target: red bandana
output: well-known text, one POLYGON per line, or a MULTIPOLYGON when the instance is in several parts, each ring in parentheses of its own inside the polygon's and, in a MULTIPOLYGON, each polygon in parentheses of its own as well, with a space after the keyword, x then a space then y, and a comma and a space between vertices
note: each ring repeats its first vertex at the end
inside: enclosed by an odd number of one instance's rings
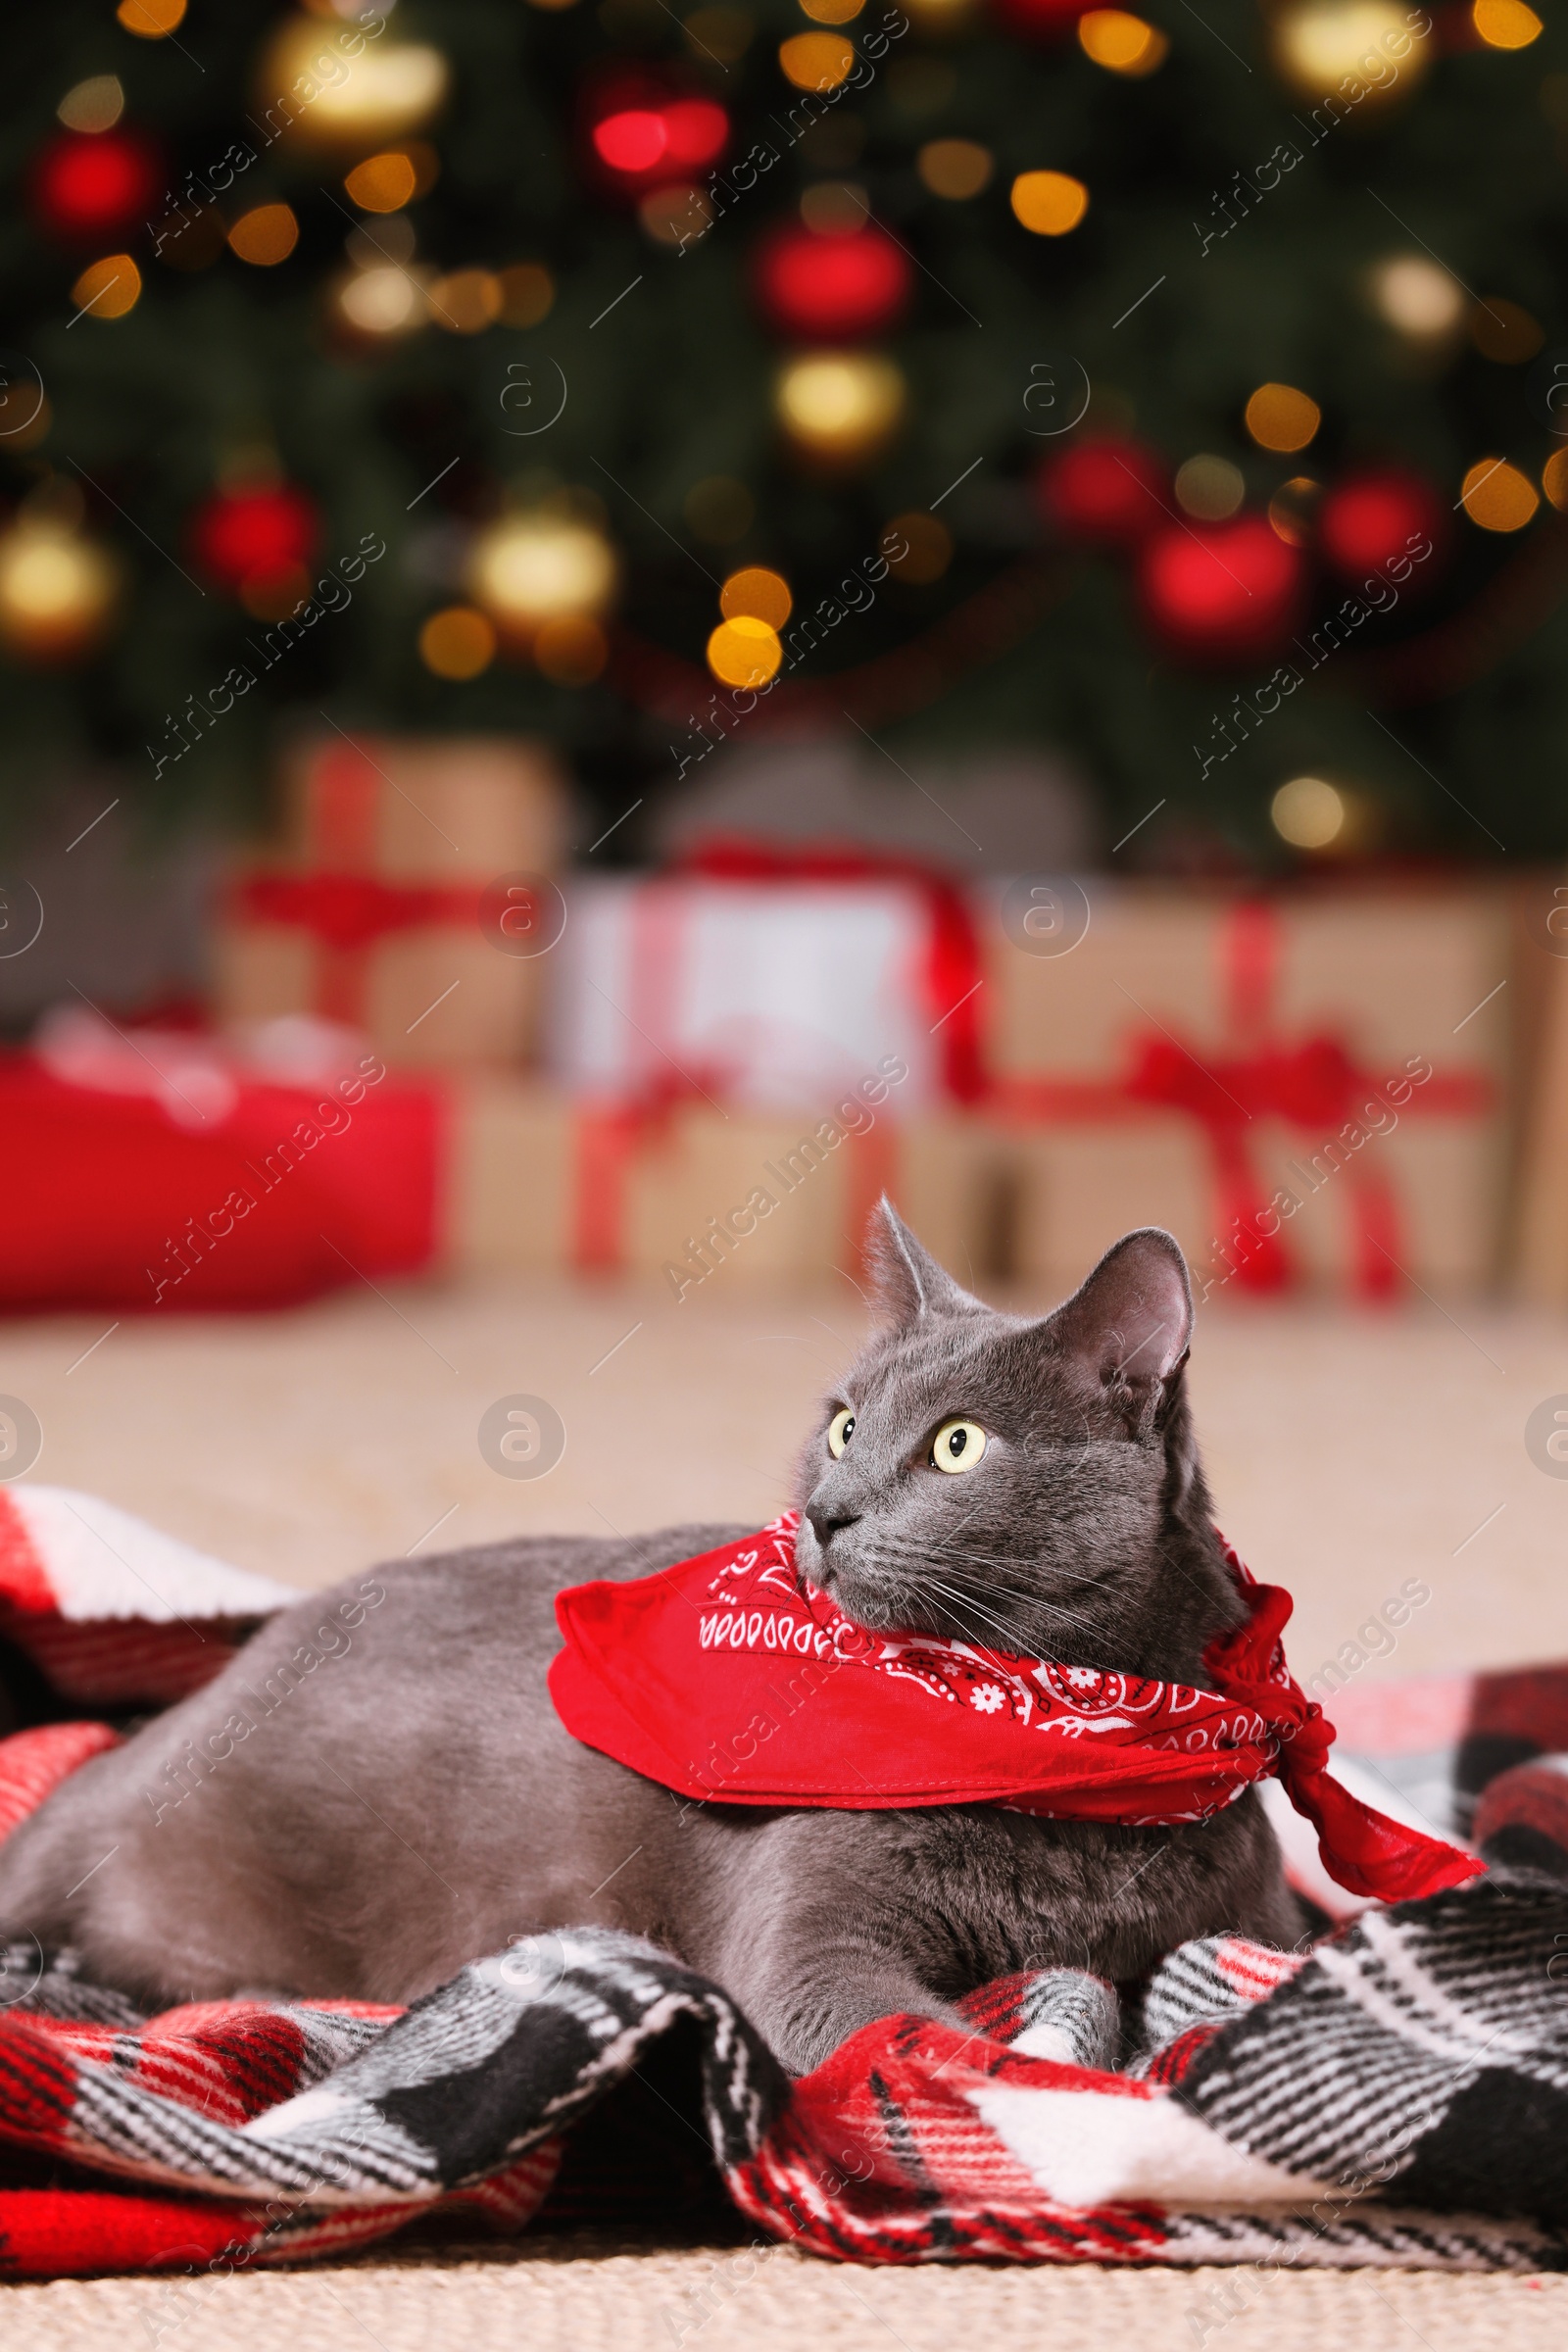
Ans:
POLYGON ((1288 1673, 1279 1637, 1294 1604, 1285 1590, 1257 1584, 1228 1544, 1224 1548, 1250 1617, 1207 1649, 1208 1690, 1013 1655, 962 1642, 875 1634, 856 1625, 796 1571, 794 1511, 751 1537, 634 1583, 593 1582, 563 1592, 556 1608, 565 1642, 549 1675, 560 1719, 574 1737, 685 1797, 767 1806, 873 1809, 986 1802, 1032 1814, 1148 1826, 1200 1820, 1234 1800, 1255 1780, 1278 1773, 1296 1808, 1315 1824, 1324 1864, 1341 1885, 1362 1896, 1394 1900, 1431 1894, 1475 1875, 1485 1866, 1457 1848, 1398 1825, 1350 1795, 1325 1769, 1333 1730, 1288 1673))

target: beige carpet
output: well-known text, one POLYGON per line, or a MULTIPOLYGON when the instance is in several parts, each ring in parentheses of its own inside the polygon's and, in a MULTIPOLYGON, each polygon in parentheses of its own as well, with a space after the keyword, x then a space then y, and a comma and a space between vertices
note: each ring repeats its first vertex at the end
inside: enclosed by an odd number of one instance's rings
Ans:
MULTIPOLYGON (((92 1490, 236 1562, 310 1588, 381 1558, 531 1530, 631 1531, 681 1518, 762 1518, 786 1500, 791 1461, 817 1398, 853 1347, 862 1312, 854 1293, 691 1297, 682 1306, 654 1291, 412 1287, 344 1297, 290 1317, 194 1322, 33 1322, 0 1333, 0 1388, 28 1401, 45 1431, 34 1478, 92 1490), (547 1397, 567 1426, 565 1456, 547 1479, 506 1481, 480 1457, 476 1424, 492 1400, 517 1392, 547 1397)), ((1350 2275, 847 2272, 780 2251, 625 2249, 564 2238, 495 2248, 378 2255, 330 2269, 210 2282, 194 2300, 160 2282, 119 2279, 2 2290, 7 2352, 123 2352, 127 2344, 298 2352, 328 2344, 585 2347, 901 2344, 911 2352, 1028 2328, 1055 2345, 1317 2348, 1555 2346, 1568 2339, 1568 2282, 1350 2275), (1228 2281, 1235 2316, 1226 2321, 1210 2290, 1228 2281)), ((1259 1573, 1296 1590, 1295 1664, 1307 1674, 1409 1577, 1432 1589, 1378 1673, 1568 1655, 1568 1482, 1542 1475, 1525 1452, 1524 1423, 1535 1404, 1568 1388, 1568 1346, 1559 1323, 1466 1304, 1378 1316, 1306 1309, 1209 1312, 1194 1348, 1196 1396, 1221 1522, 1259 1573)))

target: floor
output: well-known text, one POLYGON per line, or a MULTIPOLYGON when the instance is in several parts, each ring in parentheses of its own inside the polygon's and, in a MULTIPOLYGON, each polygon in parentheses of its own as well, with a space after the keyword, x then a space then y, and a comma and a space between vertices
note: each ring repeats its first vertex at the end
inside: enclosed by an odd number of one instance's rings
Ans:
MULTIPOLYGON (((680 1519, 763 1519, 789 1498, 793 1451, 864 1323, 855 1292, 701 1294, 494 1286, 363 1290, 279 1318, 34 1322, 0 1328, 0 1389, 31 1405, 44 1430, 35 1479, 95 1491, 223 1557, 309 1589, 374 1561, 529 1530, 634 1531, 680 1519), (564 1454, 546 1476, 502 1477, 480 1451, 479 1423, 490 1406, 518 1396, 545 1399, 564 1425, 564 1454)), ((1257 2348, 1556 2346, 1568 2332, 1568 2280, 1446 2279, 1431 2276, 840 2271, 781 2249, 666 2249, 526 2237, 517 2247, 381 2255, 331 2269, 215 2281, 193 2307, 163 2281, 114 2279, 5 2288, 6 2344, 17 2352, 122 2352, 125 2341, 306 2352, 320 2344, 615 2347, 897 2343, 917 2352, 980 2331, 1045 2330, 1056 2344, 1100 2344, 1134 2331, 1149 2346, 1257 2348)), ((1221 1523, 1259 1574, 1297 1592, 1292 1657, 1302 1679, 1408 1578, 1431 1589, 1374 1675, 1568 1655, 1568 1481, 1539 1469, 1524 1440, 1531 1411, 1568 1390, 1568 1324, 1470 1303, 1376 1314, 1316 1308, 1205 1308, 1193 1354, 1196 1406, 1221 1523)))

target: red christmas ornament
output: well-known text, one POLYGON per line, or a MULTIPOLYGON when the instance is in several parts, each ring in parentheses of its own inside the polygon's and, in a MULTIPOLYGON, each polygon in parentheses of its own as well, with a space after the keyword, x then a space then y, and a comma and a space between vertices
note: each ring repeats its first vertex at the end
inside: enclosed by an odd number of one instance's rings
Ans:
MULTIPOLYGON (((1439 550, 1446 539, 1446 516, 1437 492, 1423 476, 1403 469, 1392 468, 1353 475, 1326 492, 1317 513, 1317 541, 1325 565, 1348 582, 1358 582, 1398 556, 1416 556, 1424 541, 1439 550)), ((1434 575, 1415 570, 1410 576, 1410 587, 1429 584, 1434 575)))
POLYGON ((152 210, 164 179, 160 153, 152 141, 136 131, 116 129, 94 134, 62 132, 39 152, 32 167, 30 190, 33 211, 48 230, 65 239, 91 241, 115 234, 132 222, 140 224, 152 210))
POLYGON ((309 564, 318 542, 318 520, 314 503, 297 487, 287 485, 216 493, 197 510, 191 520, 191 544, 198 564, 215 583, 234 593, 255 583, 278 578, 309 564))
POLYGON ((1054 42, 1070 36, 1080 20, 1099 0, 993 0, 993 13, 1003 28, 1021 38, 1037 42, 1054 42))
POLYGON ((1131 548, 1169 518, 1168 473, 1158 454, 1133 439, 1098 434, 1075 442, 1048 458, 1038 477, 1038 494, 1047 517, 1068 536, 1091 545, 1131 548))
POLYGON ((621 193, 639 197, 660 186, 684 180, 717 163, 728 141, 731 126, 725 110, 710 98, 681 95, 676 87, 650 76, 619 77, 601 86, 589 101, 586 122, 588 140, 601 181, 621 193))
POLYGON ((901 246, 874 225, 823 232, 791 223, 764 239, 754 254, 753 284, 760 307, 775 331, 806 342, 840 342, 878 335, 898 323, 913 292, 913 270, 901 246))
POLYGON ((1263 515, 1248 514, 1220 524, 1165 525, 1145 543, 1140 563, 1139 585, 1145 611, 1153 627, 1174 651, 1194 661, 1214 662, 1265 658, 1288 639, 1300 613, 1306 569, 1300 553, 1279 538, 1263 515))

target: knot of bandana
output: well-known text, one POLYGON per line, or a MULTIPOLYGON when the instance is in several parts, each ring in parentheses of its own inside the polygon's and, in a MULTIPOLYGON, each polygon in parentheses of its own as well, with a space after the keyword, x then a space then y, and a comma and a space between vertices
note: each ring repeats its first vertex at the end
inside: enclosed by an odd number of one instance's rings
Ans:
POLYGON ((1155 1825, 1202 1821, 1271 1774, 1317 1831, 1324 1866, 1348 1890, 1385 1901, 1434 1893, 1479 1872, 1477 1859, 1378 1814, 1334 1781, 1326 1766, 1334 1730, 1290 1675, 1280 1639, 1293 1604, 1285 1590, 1257 1584, 1228 1544, 1224 1548, 1248 1615, 1204 1655, 1205 1689, 1008 1653, 959 1640, 881 1634, 856 1624, 795 1568, 797 1513, 787 1513, 754 1536, 639 1581, 581 1585, 560 1594, 556 1607, 565 1645, 551 1667, 551 1696, 571 1736, 691 1800, 858 1810, 979 1802, 1053 1817, 1155 1825))

